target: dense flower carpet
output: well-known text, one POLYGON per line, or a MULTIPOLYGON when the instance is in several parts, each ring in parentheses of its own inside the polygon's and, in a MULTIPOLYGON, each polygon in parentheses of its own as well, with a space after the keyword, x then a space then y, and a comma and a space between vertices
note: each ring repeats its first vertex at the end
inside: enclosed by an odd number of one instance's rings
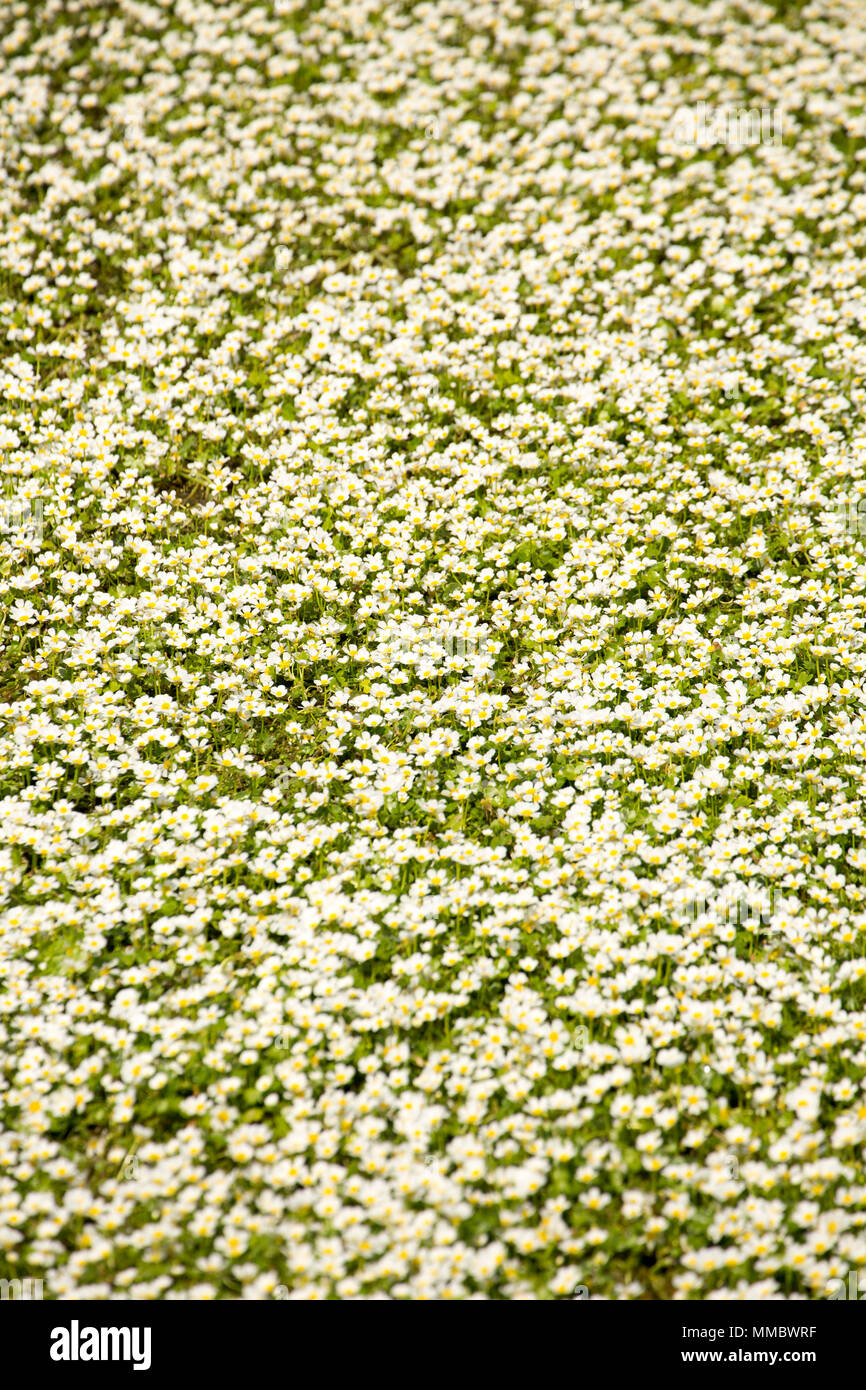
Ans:
POLYGON ((0 776, 0 1276, 43 1280, 46 1299, 827 1299, 866 1264, 866 807, 866 7, 853 1, 521 0, 6 1, 0 21, 0 776))

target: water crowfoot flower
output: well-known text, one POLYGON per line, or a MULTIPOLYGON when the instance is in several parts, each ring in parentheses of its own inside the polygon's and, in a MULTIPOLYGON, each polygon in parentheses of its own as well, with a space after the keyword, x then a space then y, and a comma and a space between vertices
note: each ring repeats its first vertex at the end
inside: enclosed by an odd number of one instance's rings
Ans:
POLYGON ((47 29, 23 0, 9 0, 2 33, 4 186, 0 542, 0 1246, 4 1268, 44 1270, 50 1297, 210 1299, 766 1299, 826 1296, 860 1264, 866 1027, 864 788, 866 636, 863 222, 861 16, 836 27, 808 6, 779 26, 761 4, 747 22, 706 7, 552 4, 209 6, 68 3, 47 29))

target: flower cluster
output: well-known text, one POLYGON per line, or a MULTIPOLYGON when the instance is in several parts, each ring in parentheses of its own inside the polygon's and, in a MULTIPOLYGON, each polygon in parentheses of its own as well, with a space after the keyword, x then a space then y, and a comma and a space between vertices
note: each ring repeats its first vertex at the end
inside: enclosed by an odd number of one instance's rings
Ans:
POLYGON ((0 1275, 43 1279, 48 1298, 494 1299, 828 1297, 866 1263, 866 824, 866 540, 856 522, 866 491, 866 170, 862 7, 852 1, 724 6, 653 0, 226 0, 9 0, 0 19, 0 336, 0 626, 0 1275), (682 111, 783 112, 769 139, 678 139, 682 111))

